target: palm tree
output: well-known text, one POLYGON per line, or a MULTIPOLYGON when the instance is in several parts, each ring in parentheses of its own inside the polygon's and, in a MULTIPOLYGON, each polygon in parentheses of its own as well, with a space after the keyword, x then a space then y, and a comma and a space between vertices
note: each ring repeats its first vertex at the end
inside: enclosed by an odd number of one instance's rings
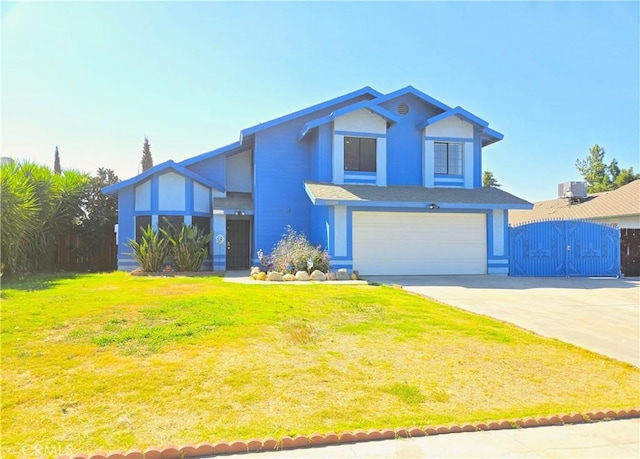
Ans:
POLYGON ((58 175, 54 173, 47 167, 30 162, 24 162, 13 165, 2 166, 2 229, 3 269, 7 272, 24 271, 51 267, 52 248, 61 232, 76 224, 81 211, 81 200, 83 192, 89 181, 89 177, 77 171, 67 170, 58 175), (6 196, 12 197, 7 201, 6 196))
POLYGON ((33 183, 24 175, 20 173, 18 164, 13 163, 3 163, 0 169, 0 185, 2 192, 2 198, 0 202, 0 227, 1 231, 0 266, 0 273, 15 271, 20 269, 19 263, 25 256, 23 242, 26 234, 32 234, 37 227, 37 215, 40 209, 35 198, 33 183))

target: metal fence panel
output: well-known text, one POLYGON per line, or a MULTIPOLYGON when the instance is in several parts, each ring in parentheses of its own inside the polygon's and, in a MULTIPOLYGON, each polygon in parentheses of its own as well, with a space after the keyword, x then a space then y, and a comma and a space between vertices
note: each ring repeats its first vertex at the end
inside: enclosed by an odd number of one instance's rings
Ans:
POLYGON ((587 221, 556 220, 531 223, 510 228, 510 275, 515 276, 577 277, 584 276, 620 276, 620 230, 610 226, 587 221))

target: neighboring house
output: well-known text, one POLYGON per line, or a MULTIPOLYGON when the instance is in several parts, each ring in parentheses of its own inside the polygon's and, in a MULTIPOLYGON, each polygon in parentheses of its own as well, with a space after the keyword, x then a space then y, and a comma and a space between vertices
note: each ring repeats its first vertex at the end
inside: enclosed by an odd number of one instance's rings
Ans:
POLYGON ((482 148, 501 140, 503 135, 489 127, 487 122, 460 107, 452 108, 410 86, 385 95, 368 87, 241 131, 239 142, 178 162, 167 161, 135 177, 102 190, 119 198, 118 269, 129 270, 137 266, 125 242, 140 237, 140 226, 162 227, 166 218, 175 223, 195 224, 213 232, 212 255, 202 269, 226 270, 247 268, 258 263, 256 251, 270 252, 289 225, 329 251, 333 267, 359 270, 361 274, 505 274, 509 271, 508 209, 530 209, 533 205, 498 188, 482 188, 482 148))
POLYGON ((569 199, 560 198, 535 203, 532 210, 509 210, 509 224, 516 225, 533 221, 557 219, 568 220, 587 220, 609 224, 614 224, 620 228, 636 229, 640 228, 640 180, 636 180, 615 190, 588 195, 586 199, 572 203, 569 199))

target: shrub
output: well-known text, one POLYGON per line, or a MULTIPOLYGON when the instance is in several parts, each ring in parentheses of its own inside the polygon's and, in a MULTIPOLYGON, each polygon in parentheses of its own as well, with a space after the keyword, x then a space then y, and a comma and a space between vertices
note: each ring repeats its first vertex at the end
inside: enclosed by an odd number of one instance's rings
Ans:
POLYGON ((330 268, 330 261, 328 253, 319 246, 315 247, 309 242, 304 234, 296 232, 291 226, 287 226, 286 231, 282 238, 274 247, 270 255, 264 256, 260 250, 258 254, 261 264, 272 270, 287 273, 294 273, 298 271, 305 271, 310 272, 316 269, 326 273, 330 268))
POLYGON ((140 243, 134 240, 130 240, 127 244, 133 251, 131 254, 135 257, 141 268, 146 272, 161 272, 165 261, 169 255, 170 251, 169 241, 166 237, 162 237, 148 225, 146 229, 143 229, 142 237, 140 243))
POLYGON ((177 271, 184 272, 195 272, 199 271, 203 261, 208 254, 208 246, 213 234, 204 234, 201 228, 193 226, 187 226, 183 224, 179 230, 171 224, 168 231, 163 229, 159 230, 168 238, 170 245, 170 251, 169 255, 177 271))

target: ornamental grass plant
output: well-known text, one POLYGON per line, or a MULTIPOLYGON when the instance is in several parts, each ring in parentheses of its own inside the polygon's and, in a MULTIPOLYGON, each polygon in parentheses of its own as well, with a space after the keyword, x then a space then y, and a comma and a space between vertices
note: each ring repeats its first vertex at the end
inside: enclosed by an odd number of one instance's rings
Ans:
POLYGON ((131 239, 126 245, 132 249, 132 254, 142 269, 146 272, 162 272, 164 264, 170 253, 170 248, 169 239, 165 237, 148 225, 147 228, 141 228, 142 233, 140 242, 131 239))
POLYGON ((195 226, 188 226, 183 224, 179 229, 172 225, 167 230, 161 229, 162 234, 168 239, 170 247, 169 256, 177 272, 198 272, 204 260, 209 253, 208 248, 212 237, 212 233, 205 233, 199 228, 195 226))

